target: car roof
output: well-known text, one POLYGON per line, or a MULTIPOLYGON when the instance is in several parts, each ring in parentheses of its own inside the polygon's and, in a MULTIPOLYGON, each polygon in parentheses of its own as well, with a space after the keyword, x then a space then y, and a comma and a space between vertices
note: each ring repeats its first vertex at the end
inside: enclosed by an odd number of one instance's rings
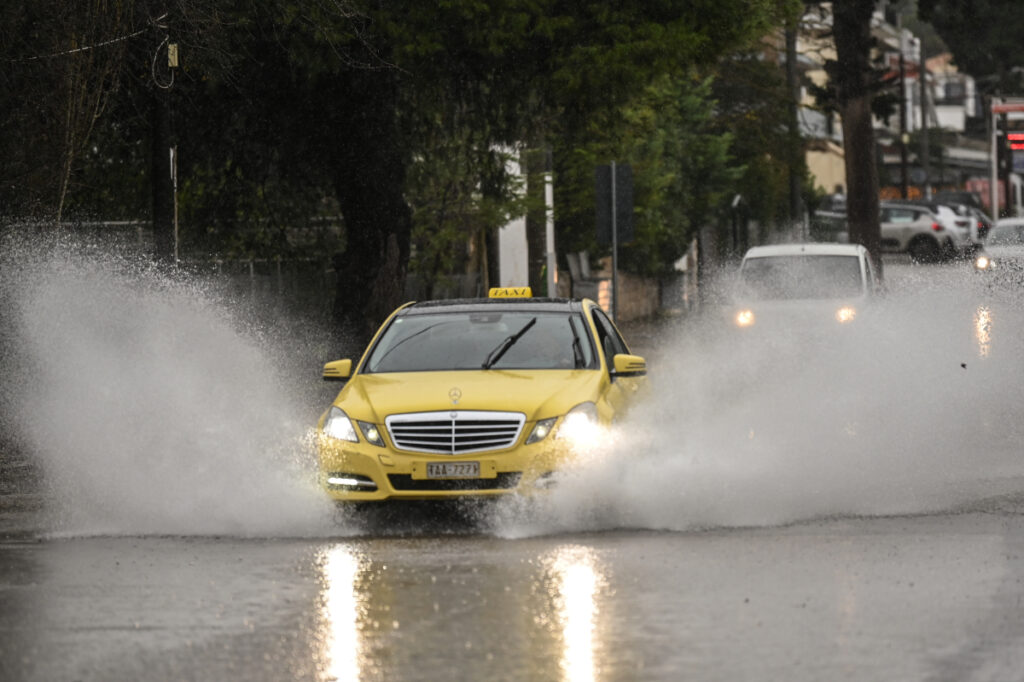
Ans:
POLYGON ((879 203, 881 208, 915 208, 929 211, 936 214, 940 212, 957 212, 956 206, 967 206, 960 202, 949 202, 932 200, 912 199, 906 200, 891 200, 879 203))
POLYGON ((744 259, 766 257, 814 255, 826 255, 859 256, 866 253, 866 249, 862 245, 856 244, 830 243, 800 243, 796 244, 784 244, 752 247, 746 252, 744 259))
POLYGON ((473 298, 433 300, 417 302, 408 305, 399 312, 401 316, 444 312, 484 312, 507 311, 566 312, 579 312, 583 310, 583 300, 564 298, 473 298))

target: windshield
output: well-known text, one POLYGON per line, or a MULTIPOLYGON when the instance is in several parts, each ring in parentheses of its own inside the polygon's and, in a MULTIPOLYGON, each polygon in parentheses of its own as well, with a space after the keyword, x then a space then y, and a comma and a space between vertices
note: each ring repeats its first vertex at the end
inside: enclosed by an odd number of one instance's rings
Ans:
POLYGON ((394 319, 374 347, 364 367, 363 372, 392 372, 458 370, 480 370, 490 360, 490 369, 565 369, 597 367, 589 330, 580 314, 564 312, 504 311, 463 311, 401 316, 394 319), (523 333, 499 355, 496 351, 519 332, 523 333), (578 334, 579 344, 573 344, 578 334))
POLYGON ((993 245, 1020 245, 1024 244, 1024 224, 1003 224, 995 227, 989 236, 988 244, 993 245))
POLYGON ((817 299, 828 299, 863 295, 865 292, 859 257, 854 256, 828 255, 803 255, 799 256, 783 256, 750 258, 743 263, 740 273, 740 293, 748 299, 761 300, 817 299))

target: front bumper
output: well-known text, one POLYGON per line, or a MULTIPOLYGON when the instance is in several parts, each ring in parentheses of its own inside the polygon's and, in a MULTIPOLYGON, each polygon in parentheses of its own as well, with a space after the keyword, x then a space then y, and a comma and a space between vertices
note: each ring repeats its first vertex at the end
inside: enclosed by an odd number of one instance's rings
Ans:
POLYGON ((388 446, 380 447, 361 442, 355 443, 340 441, 324 436, 321 431, 318 441, 319 479, 322 487, 330 498, 343 502, 382 501, 392 499, 420 500, 429 499, 451 499, 467 497, 496 497, 514 494, 528 495, 542 492, 550 485, 554 473, 568 465, 572 457, 572 450, 568 443, 550 436, 542 441, 528 445, 521 443, 502 450, 455 455, 403 452, 388 446), (427 465, 434 462, 479 464, 479 476, 434 478, 428 476, 427 465))

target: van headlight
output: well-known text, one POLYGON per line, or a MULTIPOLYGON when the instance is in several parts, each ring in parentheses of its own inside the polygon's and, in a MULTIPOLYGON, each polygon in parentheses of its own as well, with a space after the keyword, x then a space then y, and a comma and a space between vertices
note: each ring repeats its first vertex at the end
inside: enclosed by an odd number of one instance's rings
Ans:
POLYGON ((852 322, 856 317, 856 309, 851 306, 843 306, 836 311, 835 316, 836 320, 841 324, 852 322))
POLYGON ((737 312, 734 319, 736 325, 742 328, 752 326, 755 322, 755 316, 753 311, 749 309, 744 309, 737 312))

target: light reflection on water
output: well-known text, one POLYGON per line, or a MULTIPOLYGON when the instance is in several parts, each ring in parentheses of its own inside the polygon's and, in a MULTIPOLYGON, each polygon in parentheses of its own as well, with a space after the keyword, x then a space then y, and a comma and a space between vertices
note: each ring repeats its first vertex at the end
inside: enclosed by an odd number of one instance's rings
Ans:
POLYGON ((568 682, 595 682, 601 669, 600 616, 599 600, 607 580, 594 549, 576 544, 563 545, 538 556, 538 560, 527 573, 474 571, 452 580, 437 581, 434 575, 407 582, 409 573, 395 572, 406 577, 393 583, 392 571, 377 573, 375 560, 345 544, 323 547, 317 555, 320 588, 317 619, 316 676, 320 682, 334 682, 376 678, 410 664, 427 673, 456 665, 451 657, 437 654, 456 643, 462 648, 485 652, 486 659, 477 659, 475 654, 456 663, 465 676, 481 669, 507 671, 524 665, 532 678, 559 679, 568 682), (399 644, 397 628, 377 628, 374 614, 383 608, 396 620, 433 621, 420 635, 431 641, 425 654, 421 642, 412 647, 420 653, 409 651, 394 655, 399 644), (497 584, 504 584, 512 594, 529 592, 529 585, 539 588, 542 598, 521 603, 530 617, 518 621, 513 603, 498 603, 478 596, 467 601, 453 597, 453 588, 460 594, 493 595, 497 584), (505 623, 533 623, 535 628, 518 633, 536 644, 525 652, 511 644, 520 637, 512 634, 494 642, 486 634, 496 618, 505 623), (456 612, 438 611, 437 604, 449 604, 456 612), (394 611, 387 609, 382 600, 396 606, 394 611))
POLYGON ((596 599, 601 583, 601 576, 598 570, 596 556, 591 548, 575 545, 561 547, 553 552, 548 562, 553 577, 558 622, 561 626, 562 646, 561 664, 562 678, 568 682, 589 682, 596 679, 595 652, 598 611, 596 599))
POLYGON ((365 567, 363 561, 345 545, 337 545, 322 550, 319 559, 323 592, 321 597, 322 621, 321 635, 322 649, 318 662, 318 678, 324 682, 360 680, 364 654, 360 628, 362 612, 359 579, 365 567))
POLYGON ((974 320, 975 335, 978 345, 978 351, 979 357, 986 357, 990 354, 991 340, 991 335, 993 319, 991 311, 989 307, 983 305, 978 307, 975 313, 974 320))

